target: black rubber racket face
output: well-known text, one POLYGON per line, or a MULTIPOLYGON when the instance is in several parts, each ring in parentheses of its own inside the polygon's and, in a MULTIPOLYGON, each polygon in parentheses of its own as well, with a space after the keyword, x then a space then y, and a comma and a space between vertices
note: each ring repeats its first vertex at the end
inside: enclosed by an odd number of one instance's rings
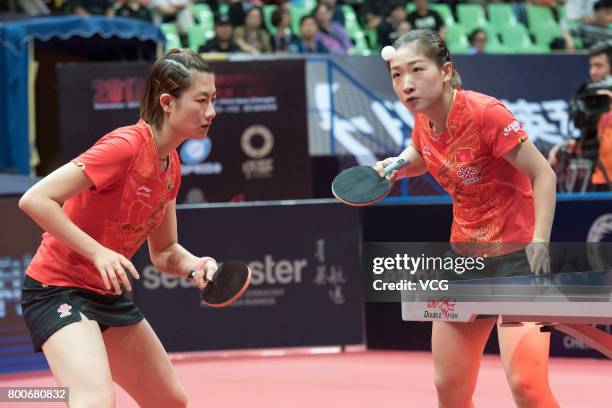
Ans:
POLYGON ((356 166, 345 170, 338 174, 332 183, 332 191, 335 197, 340 201, 346 204, 354 206, 364 206, 372 204, 384 198, 389 192, 391 188, 391 182, 386 178, 380 177, 378 173, 370 166, 356 166))
POLYGON ((208 283, 206 287, 201 292, 201 298, 203 302, 209 306, 218 308, 228 306, 234 302, 245 292, 249 285, 251 280, 251 271, 245 263, 237 261, 229 261, 221 264, 215 274, 212 282, 208 283))

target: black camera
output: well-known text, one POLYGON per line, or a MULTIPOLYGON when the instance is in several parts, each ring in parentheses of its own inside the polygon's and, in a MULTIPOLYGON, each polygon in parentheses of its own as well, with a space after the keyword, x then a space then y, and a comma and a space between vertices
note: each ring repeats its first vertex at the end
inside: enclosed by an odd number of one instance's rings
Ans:
POLYGON ((569 115, 576 128, 580 130, 581 135, 580 139, 581 153, 580 157, 591 160, 597 161, 599 146, 599 140, 597 127, 600 116, 610 110, 610 99, 608 95, 604 94, 598 94, 598 91, 605 90, 612 91, 612 75, 603 80, 595 83, 587 83, 579 87, 569 105, 569 115))
POLYGON ((570 116, 576 128, 580 129, 586 126, 596 126, 598 120, 600 115, 610 110, 610 99, 607 94, 601 95, 596 92, 603 90, 612 91, 612 75, 599 82, 585 84, 578 88, 573 99, 570 102, 570 116))

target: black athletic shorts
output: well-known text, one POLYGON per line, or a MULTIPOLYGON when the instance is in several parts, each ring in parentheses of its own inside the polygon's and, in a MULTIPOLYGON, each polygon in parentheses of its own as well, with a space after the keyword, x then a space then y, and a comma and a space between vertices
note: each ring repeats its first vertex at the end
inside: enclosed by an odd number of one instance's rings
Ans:
POLYGON ((107 294, 100 294, 83 288, 54 286, 45 285, 26 275, 22 288, 22 297, 21 304, 25 322, 30 332, 35 352, 40 352, 43 344, 49 337, 60 329, 67 325, 81 320, 81 313, 88 318, 97 322, 103 331, 110 327, 128 326, 139 322, 145 318, 140 310, 126 294, 124 289, 121 295, 107 294))

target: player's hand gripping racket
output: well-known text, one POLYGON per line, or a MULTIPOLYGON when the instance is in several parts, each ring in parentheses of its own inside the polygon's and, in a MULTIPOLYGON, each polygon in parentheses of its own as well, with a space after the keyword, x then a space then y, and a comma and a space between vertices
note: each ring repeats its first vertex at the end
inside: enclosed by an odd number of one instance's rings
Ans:
MULTIPOLYGON (((252 274, 249 268, 245 263, 237 261, 230 261, 220 264, 212 279, 200 293, 202 302, 211 307, 219 308, 227 306, 235 302, 246 290, 250 283, 252 274)), ((195 275, 195 271, 191 271, 188 276, 188 279, 193 279, 195 275)))
POLYGON ((409 160, 401 159, 388 166, 384 170, 384 175, 382 178, 372 166, 358 166, 352 167, 343 171, 336 176, 332 183, 332 192, 339 201, 352 206, 364 206, 372 204, 380 200, 386 196, 391 189, 392 185, 391 181, 386 177, 394 171, 399 169, 409 164, 409 160))

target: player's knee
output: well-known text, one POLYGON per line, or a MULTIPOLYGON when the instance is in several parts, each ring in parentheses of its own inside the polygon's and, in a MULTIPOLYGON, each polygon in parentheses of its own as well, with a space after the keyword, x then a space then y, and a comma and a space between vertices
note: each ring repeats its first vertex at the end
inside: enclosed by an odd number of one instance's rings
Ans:
POLYGON ((509 386, 512 392, 515 401, 519 407, 527 407, 538 406, 539 401, 546 396, 548 387, 545 383, 545 380, 535 378, 529 375, 511 374, 508 379, 509 386))
POLYGON ((456 375, 439 375, 437 374, 434 381, 439 401, 441 406, 454 406, 458 407, 463 406, 467 406, 471 403, 473 388, 465 380, 456 375))

